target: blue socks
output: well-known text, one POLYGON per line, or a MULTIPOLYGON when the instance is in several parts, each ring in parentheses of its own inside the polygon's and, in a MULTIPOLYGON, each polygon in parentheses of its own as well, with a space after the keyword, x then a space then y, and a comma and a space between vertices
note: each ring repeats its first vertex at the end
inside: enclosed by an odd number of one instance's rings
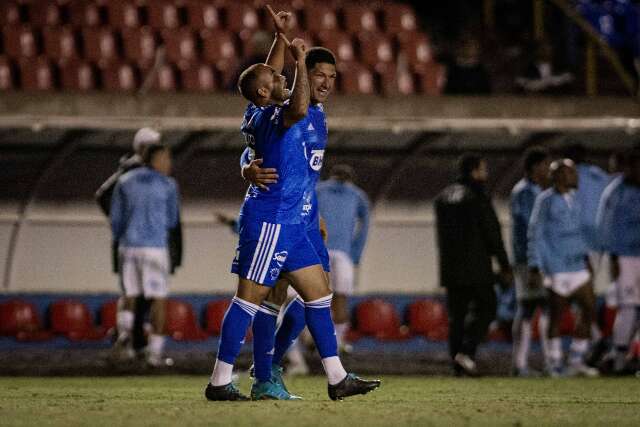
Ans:
POLYGON ((275 365, 280 365, 284 356, 290 347, 300 334, 306 325, 304 301, 298 296, 286 306, 282 322, 277 331, 275 338, 275 348, 272 362, 275 365))
POLYGON ((259 307, 256 305, 234 296, 231 304, 228 309, 223 320, 217 359, 227 363, 233 365, 244 341, 247 330, 259 307))
POLYGON ((254 318, 252 327, 254 340, 253 345, 253 352, 255 375, 256 380, 263 382, 271 379, 271 369, 273 361, 275 335, 277 318, 279 313, 280 307, 272 303, 267 302, 263 302, 254 318))
POLYGON ((319 353, 322 359, 337 356, 338 352, 334 325, 331 316, 331 308, 332 294, 327 296, 313 301, 305 302, 305 316, 307 325, 313 337, 319 353))

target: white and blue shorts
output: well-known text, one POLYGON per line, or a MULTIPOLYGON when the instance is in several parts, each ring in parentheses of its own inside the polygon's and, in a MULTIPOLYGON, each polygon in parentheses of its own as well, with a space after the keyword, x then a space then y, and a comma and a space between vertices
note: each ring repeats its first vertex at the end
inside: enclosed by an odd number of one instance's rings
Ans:
POLYGON ((125 296, 130 297, 135 297, 142 295, 146 298, 150 299, 159 298, 165 298, 168 294, 169 258, 168 252, 166 248, 147 247, 119 247, 119 277, 120 285, 125 296))

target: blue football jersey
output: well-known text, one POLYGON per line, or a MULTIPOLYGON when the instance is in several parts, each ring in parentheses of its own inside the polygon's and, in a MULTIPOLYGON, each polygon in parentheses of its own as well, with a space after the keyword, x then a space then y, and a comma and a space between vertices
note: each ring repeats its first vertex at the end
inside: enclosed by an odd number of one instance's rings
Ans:
POLYGON ((308 118, 302 119, 290 128, 286 128, 283 123, 283 107, 276 105, 259 107, 251 103, 247 107, 241 129, 248 146, 255 152, 255 158, 263 158, 262 168, 274 168, 278 170, 279 178, 278 182, 269 186, 269 191, 261 190, 258 186, 251 185, 248 189, 240 213, 245 219, 282 224, 297 224, 302 223, 302 210, 305 192, 309 184, 309 174, 307 164, 307 151, 305 147, 305 131, 308 124, 308 118))
POLYGON ((320 177, 323 164, 325 150, 328 138, 328 132, 326 122, 326 118, 322 104, 316 104, 309 107, 307 116, 302 124, 304 128, 304 139, 305 155, 308 165, 309 178, 307 190, 305 191, 303 208, 302 212, 303 220, 308 228, 318 228, 319 215, 316 191, 316 185, 320 177))

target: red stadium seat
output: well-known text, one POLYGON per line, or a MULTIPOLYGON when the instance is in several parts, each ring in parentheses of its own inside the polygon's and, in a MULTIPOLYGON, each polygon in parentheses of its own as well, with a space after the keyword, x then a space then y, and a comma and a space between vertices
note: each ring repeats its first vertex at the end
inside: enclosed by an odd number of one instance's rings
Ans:
POLYGON ((8 58, 1 56, 0 59, 0 91, 5 91, 9 90, 16 89, 16 72, 14 66, 8 58))
POLYGON ((247 30, 252 32, 258 30, 261 26, 259 16, 256 9, 247 3, 231 0, 222 2, 226 15, 226 28, 234 32, 240 33, 247 30))
POLYGON ((208 29, 211 30, 221 29, 223 26, 221 13, 221 9, 214 4, 200 0, 189 0, 186 5, 188 20, 188 26, 197 31, 208 29))
POLYGON ((62 14, 60 8, 55 0, 31 0, 29 7, 29 22, 36 27, 53 26, 59 26, 62 22, 62 14))
POLYGON ((16 337, 20 334, 31 334, 43 332, 41 322, 36 309, 34 305, 28 302, 20 300, 10 300, 0 304, 0 335, 16 337))
POLYGON ((59 65, 61 77, 61 87, 66 90, 75 91, 89 91, 97 89, 96 78, 96 73, 93 67, 88 63, 81 60, 73 59, 59 62, 59 65))
POLYGON ((162 64, 158 69, 155 78, 151 87, 154 91, 168 92, 172 92, 176 91, 178 87, 177 76, 175 69, 172 65, 168 64, 162 64))
POLYGON ((412 65, 425 64, 433 62, 433 54, 431 44, 429 38, 424 33, 416 32, 403 32, 397 34, 397 39, 400 50, 401 53, 405 55, 407 61, 412 65))
POLYGON ((446 308, 440 301, 426 299, 415 301, 408 306, 408 318, 410 333, 417 335, 422 335, 431 340, 438 341, 446 341, 448 336, 448 318, 446 308))
POLYGON ((350 95, 355 94, 373 94, 377 91, 375 79, 373 74, 369 68, 357 62, 340 62, 338 65, 338 86, 341 93, 350 95))
POLYGON ((226 87, 232 84, 231 80, 235 77, 237 73, 239 53, 237 49, 234 36, 231 32, 223 31, 214 31, 206 30, 201 33, 203 44, 203 58, 204 62, 213 66, 220 75, 219 84, 222 87, 226 87))
POLYGON ((101 10, 102 8, 96 3, 84 1, 71 1, 69 4, 69 16, 71 25, 77 28, 92 27, 97 27, 104 24, 101 10))
POLYGON ((128 92, 136 90, 139 84, 139 76, 137 70, 130 64, 117 62, 108 66, 102 70, 102 78, 103 88, 108 91, 123 91, 128 92))
POLYGON ((617 308, 608 306, 605 304, 602 305, 599 322, 601 331, 604 337, 611 337, 613 328, 617 312, 617 308))
POLYGON ((118 300, 113 300, 103 304, 101 308, 100 314, 101 322, 101 327, 105 330, 108 335, 114 335, 116 331, 117 327, 117 322, 118 300))
POLYGON ((563 336, 571 336, 575 332, 576 322, 576 318, 575 314, 569 306, 563 312, 561 319, 560 328, 560 334, 563 336))
POLYGON ((416 74, 421 93, 428 95, 435 96, 441 95, 446 81, 445 67, 441 64, 435 63, 427 63, 415 68, 416 74))
POLYGON ((355 60, 355 51, 352 36, 346 33, 339 31, 331 31, 328 30, 320 32, 316 35, 320 45, 332 51, 336 57, 338 63, 343 62, 350 62, 355 60))
POLYGON ((343 7, 344 23, 345 29, 349 32, 353 33, 366 32, 374 32, 379 31, 379 26, 377 20, 376 11, 377 10, 370 6, 366 6, 361 3, 345 3, 343 7))
POLYGON ((154 64, 157 46, 158 45, 154 31, 149 27, 136 28, 124 29, 122 32, 124 56, 128 60, 136 64, 141 68, 146 69, 150 68, 154 64))
POLYGON ((384 2, 382 7, 383 11, 383 25, 387 34, 396 34, 402 32, 414 32, 417 28, 417 20, 414 12, 411 6, 404 4, 384 2))
POLYGON ((182 26, 181 9, 175 1, 154 0, 147 3, 148 19, 148 23, 151 27, 159 30, 168 29, 176 29, 182 26))
POLYGON ((77 58, 79 54, 77 41, 75 32, 69 27, 47 27, 43 29, 44 51, 48 57, 54 60, 60 60, 72 58, 77 58))
POLYGON ((316 33, 327 30, 334 31, 339 29, 339 23, 335 8, 328 2, 315 2, 305 2, 304 11, 306 26, 307 30, 316 33))
POLYGON ((168 61, 172 62, 182 69, 193 63, 198 62, 198 55, 196 39, 192 30, 187 28, 176 30, 165 30, 161 33, 166 49, 166 53, 168 61))
MULTIPOLYGON (((206 332, 211 335, 218 336, 220 335, 223 320, 231 301, 226 299, 222 300, 212 301, 207 304, 206 309, 206 332)), ((252 331, 249 327, 244 340, 249 341, 252 339, 252 331)))
POLYGON ((112 0, 106 3, 108 20, 110 26, 118 29, 131 28, 135 28, 141 26, 141 20, 139 8, 134 1, 112 0))
POLYGON ((378 64, 375 69, 379 77, 381 93, 384 95, 411 95, 416 92, 414 75, 406 69, 403 69, 394 63, 389 63, 385 64, 378 64))
POLYGON ((189 91, 211 92, 216 90, 217 86, 217 80, 214 69, 210 66, 206 64, 195 64, 181 72, 182 84, 183 89, 189 91))
POLYGON ((395 308, 392 304, 381 299, 372 299, 361 302, 356 308, 356 322, 358 331, 364 335, 373 336, 379 339, 399 339, 406 338, 407 334, 401 332, 400 325, 400 320, 395 308))
POLYGON ((361 32, 356 35, 360 48, 360 55, 363 63, 370 65, 375 65, 379 63, 391 63, 395 61, 395 56, 391 39, 382 33, 368 32, 361 32))
POLYGON ((112 30, 105 28, 84 28, 82 32, 84 43, 84 55, 87 60, 97 63, 100 68, 104 68, 115 61, 119 58, 118 47, 116 35, 112 30))
POLYGON ((53 333, 61 334, 74 341, 93 340, 99 340, 105 338, 105 330, 94 325, 92 316, 87 306, 79 301, 71 300, 60 300, 51 304, 50 309, 50 313, 51 329, 53 333))
POLYGON ((174 339, 180 341, 197 341, 206 339, 207 335, 200 327, 197 323, 196 315, 191 305, 187 303, 173 299, 169 299, 166 304, 166 316, 165 327, 166 333, 174 339))
POLYGON ((487 340, 497 342, 506 342, 510 340, 509 332, 505 330, 506 325, 495 321, 490 324, 489 330, 487 334, 487 340))
POLYGON ((22 89, 27 90, 47 91, 55 89, 56 85, 56 78, 55 71, 50 61, 46 58, 42 57, 36 58, 26 58, 20 61, 19 64, 22 85, 22 89))
POLYGON ((4 26, 9 25, 18 25, 20 22, 20 8, 17 2, 13 1, 2 1, 0 4, 0 25, 4 26))
POLYGON ((35 58, 39 53, 37 33, 31 28, 25 25, 19 25, 17 26, 8 26, 3 28, 5 53, 10 57, 15 58, 35 58))

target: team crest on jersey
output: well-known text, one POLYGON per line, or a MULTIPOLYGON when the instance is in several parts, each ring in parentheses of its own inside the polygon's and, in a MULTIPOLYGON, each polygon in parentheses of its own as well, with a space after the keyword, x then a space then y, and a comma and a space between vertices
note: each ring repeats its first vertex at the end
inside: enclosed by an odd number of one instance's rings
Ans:
POLYGON ((270 275, 272 280, 275 280, 278 276, 280 272, 281 271, 277 268, 272 268, 270 271, 270 275))
POLYGON ((284 264, 288 255, 288 252, 286 251, 276 252, 273 258, 277 263, 279 267, 282 267, 284 264))
POLYGON ((310 166, 313 170, 317 172, 321 170, 323 163, 324 151, 326 150, 311 150, 311 157, 309 161, 310 166))

